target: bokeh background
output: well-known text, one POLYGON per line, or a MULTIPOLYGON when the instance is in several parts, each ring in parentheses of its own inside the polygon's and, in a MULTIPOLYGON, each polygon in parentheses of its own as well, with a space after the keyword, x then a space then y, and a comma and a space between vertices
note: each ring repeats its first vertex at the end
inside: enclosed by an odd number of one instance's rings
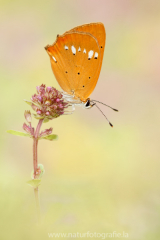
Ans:
POLYGON ((86 232, 109 233, 114 232, 118 233, 127 232, 130 240, 156 240, 160 238, 160 66, 160 0, 140 0, 57 0, 39 1, 1 0, 0 15, 0 80, 1 84, 0 103, 1 122, 0 127, 0 160, 0 202, 1 222, 0 239, 48 239, 48 233, 86 232), (63 116, 43 125, 42 129, 53 127, 53 132, 59 136, 58 141, 52 142, 43 140, 39 142, 39 162, 44 165, 45 171, 39 191, 43 225, 39 228, 36 224, 36 210, 33 189, 25 183, 30 179, 30 174, 32 170, 32 143, 31 139, 10 135, 5 132, 9 129, 22 131, 22 126, 24 122, 24 111, 31 109, 22 99, 29 99, 35 92, 35 87, 43 83, 61 90, 52 72, 49 59, 44 47, 54 42, 57 34, 62 34, 73 27, 92 22, 103 22, 106 30, 106 44, 102 69, 98 83, 92 95, 93 98, 119 109, 119 114, 109 109, 101 106, 104 112, 113 124, 114 128, 109 127, 108 123, 97 109, 85 110, 77 107, 73 115, 63 116))

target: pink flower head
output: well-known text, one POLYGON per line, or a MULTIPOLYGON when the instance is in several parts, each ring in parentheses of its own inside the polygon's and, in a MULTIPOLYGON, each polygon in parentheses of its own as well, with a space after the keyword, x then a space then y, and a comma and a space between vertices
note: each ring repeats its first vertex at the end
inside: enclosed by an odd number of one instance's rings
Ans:
POLYGON ((50 120, 54 118, 56 118, 63 114, 64 114, 64 109, 68 107, 68 103, 63 99, 63 96, 61 92, 52 87, 46 87, 43 83, 41 86, 37 86, 37 94, 34 94, 31 99, 33 103, 31 105, 33 110, 37 113, 33 115, 38 119, 42 119, 42 118, 50 120))

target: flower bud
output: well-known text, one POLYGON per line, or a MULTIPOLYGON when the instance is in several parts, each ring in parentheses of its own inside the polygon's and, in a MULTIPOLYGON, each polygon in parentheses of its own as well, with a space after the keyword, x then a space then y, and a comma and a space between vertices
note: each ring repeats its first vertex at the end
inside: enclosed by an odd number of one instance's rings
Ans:
POLYGON ((51 134, 53 129, 54 128, 51 128, 41 131, 42 132, 38 135, 41 137, 47 136, 51 134))
POLYGON ((37 98, 41 104, 42 101, 42 98, 43 97, 39 96, 37 98))
POLYGON ((24 114, 25 118, 28 123, 31 123, 32 119, 31 116, 31 112, 28 110, 26 110, 24 114))
POLYGON ((58 97, 56 100, 57 104, 60 100, 58 97))
POLYGON ((41 115, 42 111, 38 109, 37 112, 38 115, 41 115))
POLYGON ((31 130, 30 126, 28 126, 25 122, 23 125, 23 128, 26 132, 31 134, 31 130))
POLYGON ((58 105, 59 108, 63 108, 63 105, 61 104, 58 105))
POLYGON ((48 117, 50 114, 49 110, 48 112, 45 113, 48 117))
POLYGON ((51 92, 52 88, 53 87, 48 86, 47 88, 46 86, 46 92, 51 92))

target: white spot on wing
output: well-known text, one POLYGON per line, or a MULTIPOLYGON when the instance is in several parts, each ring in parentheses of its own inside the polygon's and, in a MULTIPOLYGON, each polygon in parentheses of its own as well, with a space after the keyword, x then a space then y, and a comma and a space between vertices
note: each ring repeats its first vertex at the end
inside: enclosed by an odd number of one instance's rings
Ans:
POLYGON ((94 57, 96 60, 98 57, 98 53, 96 51, 94 57))
POLYGON ((88 53, 88 59, 91 59, 93 55, 94 51, 93 53, 93 50, 90 50, 88 53))
POLYGON ((80 46, 78 49, 79 53, 81 50, 80 46))
POLYGON ((65 45, 64 47, 67 51, 68 50, 68 46, 65 45))
POLYGON ((76 48, 73 46, 71 46, 72 53, 75 55, 76 53, 76 48))
POLYGON ((55 62, 57 62, 56 58, 53 56, 52 57, 55 62))
POLYGON ((83 53, 86 53, 86 49, 84 49, 83 53))

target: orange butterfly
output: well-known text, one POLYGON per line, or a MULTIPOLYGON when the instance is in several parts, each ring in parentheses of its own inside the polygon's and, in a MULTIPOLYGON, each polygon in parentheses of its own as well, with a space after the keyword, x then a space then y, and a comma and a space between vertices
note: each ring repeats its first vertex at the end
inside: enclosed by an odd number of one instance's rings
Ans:
MULTIPOLYGON (((106 117, 100 109, 96 104, 97 100, 90 100, 89 96, 90 96, 96 85, 98 80, 102 64, 103 57, 105 44, 105 29, 103 23, 92 23, 76 27, 66 32, 62 35, 57 35, 57 38, 53 45, 47 45, 45 48, 50 57, 51 65, 54 74, 59 84, 65 93, 63 95, 66 100, 73 105, 81 105, 85 108, 92 108, 95 104, 105 117, 106 117)), ((113 125, 108 121, 111 126, 113 125)), ((103 104, 105 105, 111 108, 110 106, 103 104)), ((113 110, 117 111, 117 110, 112 108, 113 110)))

